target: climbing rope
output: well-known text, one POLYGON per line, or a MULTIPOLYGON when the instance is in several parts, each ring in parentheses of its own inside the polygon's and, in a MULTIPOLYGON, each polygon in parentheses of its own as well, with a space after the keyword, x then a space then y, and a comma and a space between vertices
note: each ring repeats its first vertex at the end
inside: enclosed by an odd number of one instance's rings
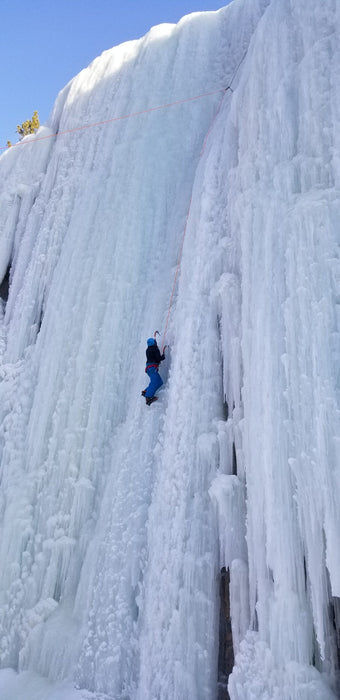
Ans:
MULTIPOLYGON (((164 342, 167 330, 169 318, 174 296, 181 261, 183 250, 185 237, 187 229, 188 220, 190 215, 192 200, 192 195, 191 195, 185 221, 184 229, 177 263, 173 285, 166 320, 165 327, 162 340, 162 347, 161 352, 164 353, 164 342)), ((223 90, 223 94, 205 137, 200 155, 199 160, 201 159, 205 151, 206 145, 210 134, 221 108, 225 95, 228 90, 232 90, 230 86, 229 86, 223 90)))
MULTIPOLYGON (((217 94, 223 92, 222 103, 225 92, 228 90, 233 91, 231 87, 240 66, 245 58, 248 49, 246 49, 235 69, 228 87, 219 89, 211 92, 204 93, 188 98, 186 98, 150 108, 130 114, 124 115, 77 127, 67 130, 28 140, 29 141, 20 141, 10 146, 12 148, 21 145, 31 144, 40 141, 76 132, 122 120, 163 109, 193 101, 217 94)), ((10 148, 7 146, 2 146, 0 151, 10 148)), ((206 137, 208 137, 209 131, 206 137)), ((204 142, 203 149, 205 146, 204 142)))
MULTIPOLYGON (((171 309, 179 271, 183 250, 185 236, 192 203, 192 194, 191 196, 186 217, 179 255, 173 284, 169 306, 162 341, 162 354, 164 351, 164 343, 171 309)), ((232 75, 229 85, 223 89, 223 94, 216 111, 211 122, 203 143, 202 148, 199 161, 203 156, 208 138, 219 113, 226 93, 229 91, 233 92, 232 85, 235 79, 239 69, 247 53, 247 49, 246 49, 236 67, 232 75)), ((216 92, 222 92, 220 90, 216 92)))
MULTIPOLYGON (((159 110, 167 108, 221 93, 223 93, 204 140, 200 156, 200 160, 204 153, 208 138, 221 108, 225 95, 228 90, 233 92, 232 85, 239 69, 247 53, 247 48, 235 69, 229 84, 226 88, 221 88, 214 91, 200 94, 189 98, 185 98, 175 101, 136 112, 81 126, 71 129, 24 141, 20 141, 10 147, 12 148, 16 146, 30 144, 55 137, 57 137, 95 127, 138 116, 159 110)), ((188 221, 191 209, 192 197, 191 196, 187 212, 183 234, 175 274, 167 316, 162 341, 162 353, 164 350, 164 342, 166 333, 175 290, 183 251, 184 241, 186 233, 188 221)), ((8 148, 8 146, 2 146, 0 151, 8 148)))
MULTIPOLYGON (((96 122, 86 125, 79 126, 72 129, 62 131, 28 140, 20 141, 9 147, 13 148, 17 146, 31 144, 40 141, 73 133, 79 131, 81 131, 95 127, 119 121, 149 113, 200 99, 220 93, 225 92, 225 88, 221 88, 211 92, 204 93, 191 97, 175 101, 136 112, 96 122)), ((0 150, 8 149, 8 146, 2 146, 0 150)))

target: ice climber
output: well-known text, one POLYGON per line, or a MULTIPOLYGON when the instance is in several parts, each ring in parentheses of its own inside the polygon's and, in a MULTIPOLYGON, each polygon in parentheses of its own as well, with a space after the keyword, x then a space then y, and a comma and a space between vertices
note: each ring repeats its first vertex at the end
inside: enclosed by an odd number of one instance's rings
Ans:
POLYGON ((158 369, 160 362, 165 359, 165 355, 161 353, 155 339, 150 337, 147 341, 146 358, 146 366, 145 371, 148 375, 150 379, 149 387, 141 392, 146 399, 146 404, 149 405, 158 398, 154 396, 156 391, 162 386, 163 382, 159 374, 158 369))

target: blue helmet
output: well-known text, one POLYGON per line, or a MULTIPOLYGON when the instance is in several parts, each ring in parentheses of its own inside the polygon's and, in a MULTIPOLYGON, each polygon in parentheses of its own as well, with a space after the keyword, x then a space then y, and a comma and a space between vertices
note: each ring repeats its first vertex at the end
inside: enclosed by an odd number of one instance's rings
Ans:
POLYGON ((154 338, 151 338, 147 339, 147 345, 150 346, 155 345, 156 343, 155 339, 154 338))

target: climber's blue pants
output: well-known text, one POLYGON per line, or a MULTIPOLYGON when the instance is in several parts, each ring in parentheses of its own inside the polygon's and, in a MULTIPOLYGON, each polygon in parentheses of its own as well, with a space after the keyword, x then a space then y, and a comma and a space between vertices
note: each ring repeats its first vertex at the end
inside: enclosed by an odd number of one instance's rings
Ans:
POLYGON ((158 370, 154 367, 149 367, 146 371, 150 379, 149 387, 147 387, 145 396, 150 398, 154 396, 155 392, 162 386, 163 382, 159 374, 158 370))

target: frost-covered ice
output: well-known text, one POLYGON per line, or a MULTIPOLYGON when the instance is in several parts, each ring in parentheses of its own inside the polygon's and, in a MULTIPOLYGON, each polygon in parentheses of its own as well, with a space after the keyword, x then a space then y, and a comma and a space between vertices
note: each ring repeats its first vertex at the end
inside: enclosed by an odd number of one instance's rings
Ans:
POLYGON ((231 622, 236 659, 228 684, 231 700, 330 700, 337 696, 340 612, 339 344, 340 88, 340 9, 334 0, 238 0, 218 12, 190 15, 176 25, 157 26, 144 38, 107 51, 64 88, 40 137, 219 90, 235 80, 225 95, 200 158, 203 143, 221 101, 221 93, 55 138, 22 144, 5 152, 0 161, 0 280, 11 265, 11 283, 8 302, 0 304, 0 452, 1 462, 0 523, 0 696, 2 700, 211 700, 217 699, 220 568, 230 569, 231 622), (145 339, 164 327, 190 198, 191 204, 178 284, 166 339, 170 347, 161 373, 166 381, 157 404, 147 409, 139 394, 144 385, 145 339))

